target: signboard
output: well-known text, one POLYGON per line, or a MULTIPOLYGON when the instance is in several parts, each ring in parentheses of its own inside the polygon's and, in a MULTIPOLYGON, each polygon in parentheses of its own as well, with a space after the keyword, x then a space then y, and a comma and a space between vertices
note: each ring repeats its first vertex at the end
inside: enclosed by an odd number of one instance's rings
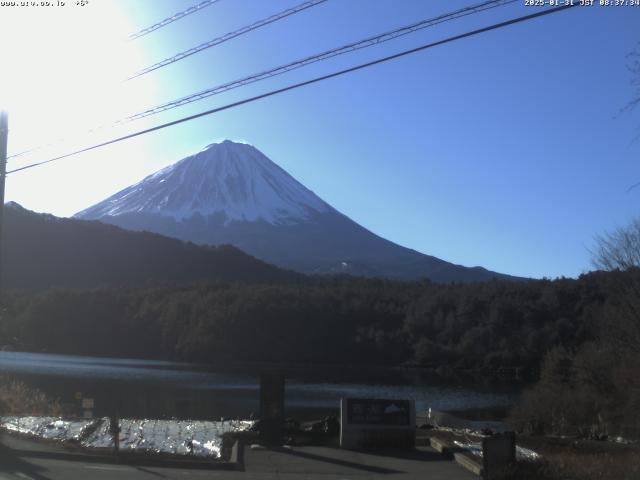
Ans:
POLYGON ((378 399, 356 398, 342 398, 341 403, 341 417, 340 444, 342 448, 357 449, 369 449, 382 447, 400 449, 415 449, 416 428, 415 423, 415 401, 406 399, 378 399))
POLYGON ((347 407, 347 421, 349 424, 364 425, 386 425, 407 426, 411 425, 411 402, 407 400, 367 399, 350 399, 346 399, 347 407))

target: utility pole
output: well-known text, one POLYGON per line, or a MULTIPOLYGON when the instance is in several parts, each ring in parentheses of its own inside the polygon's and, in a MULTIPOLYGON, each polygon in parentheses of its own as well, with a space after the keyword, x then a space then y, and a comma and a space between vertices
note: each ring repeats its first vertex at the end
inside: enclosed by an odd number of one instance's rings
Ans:
POLYGON ((4 265, 2 251, 3 253, 3 248, 2 235, 3 231, 5 188, 7 157, 8 133, 8 113, 5 111, 0 111, 0 293, 1 295, 2 287, 3 267, 4 265))

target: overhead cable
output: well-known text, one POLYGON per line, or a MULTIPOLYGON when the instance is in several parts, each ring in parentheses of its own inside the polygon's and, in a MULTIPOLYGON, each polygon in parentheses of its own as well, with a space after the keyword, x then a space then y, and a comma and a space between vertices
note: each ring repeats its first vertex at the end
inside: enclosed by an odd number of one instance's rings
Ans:
POLYGON ((284 87, 209 110, 185 117, 97 144, 42 161, 11 170, 7 174, 23 171, 106 146, 182 123, 230 109, 282 93, 326 80, 363 69, 451 42, 480 34, 562 11, 578 6, 578 2, 544 10, 498 23, 417 47, 338 71, 284 87))
POLYGON ((215 86, 159 105, 141 112, 123 118, 113 124, 118 125, 143 118, 197 101, 243 86, 269 78, 315 63, 331 58, 392 40, 411 33, 449 21, 515 2, 520 0, 490 0, 432 18, 427 19, 374 36, 285 64, 274 68, 215 86))
MULTIPOLYGON (((298 68, 332 58, 336 56, 369 47, 433 26, 449 21, 512 3, 519 0, 489 0, 427 19, 336 48, 258 73, 229 82, 177 99, 120 119, 110 124, 104 124, 93 128, 86 133, 90 133, 110 127, 115 127, 200 100, 237 88, 285 73, 298 68)), ((45 148, 50 144, 31 149, 9 157, 12 158, 45 148)))
POLYGON ((226 34, 174 55, 141 70, 128 77, 127 80, 131 80, 166 66, 177 62, 202 51, 221 44, 235 38, 305 10, 327 1, 328 0, 309 0, 300 4, 282 11, 226 34))
POLYGON ((166 18, 163 20, 132 34, 128 38, 129 41, 134 40, 150 33, 174 22, 194 13, 198 12, 216 3, 221 0, 205 0, 184 10, 176 13, 171 16, 166 18))

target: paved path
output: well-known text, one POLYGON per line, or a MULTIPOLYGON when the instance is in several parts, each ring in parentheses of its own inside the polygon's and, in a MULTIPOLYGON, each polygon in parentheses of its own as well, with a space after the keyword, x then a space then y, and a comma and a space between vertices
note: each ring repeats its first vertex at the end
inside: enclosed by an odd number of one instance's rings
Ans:
POLYGON ((338 479, 342 480, 357 479, 382 478, 392 480, 398 479, 461 480, 470 480, 479 478, 429 447, 420 447, 414 452, 379 455, 322 447, 297 447, 292 449, 264 450, 254 450, 247 448, 245 454, 246 478, 265 479, 338 479))
POLYGON ((325 447, 308 447, 284 448, 272 450, 245 448, 245 471, 235 471, 148 467, 115 464, 76 455, 71 455, 58 448, 3 435, 0 439, 0 480, 107 480, 212 479, 249 480, 292 479, 352 480, 375 478, 395 479, 470 480, 478 478, 430 448, 424 447, 407 454, 384 455, 366 454, 325 447))

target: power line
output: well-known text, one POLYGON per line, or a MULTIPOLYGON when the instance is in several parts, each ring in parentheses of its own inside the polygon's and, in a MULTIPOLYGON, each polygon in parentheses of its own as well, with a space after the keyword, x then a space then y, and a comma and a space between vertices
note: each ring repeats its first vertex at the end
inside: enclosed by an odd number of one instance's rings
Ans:
POLYGON ((155 24, 150 26, 128 36, 128 40, 131 41, 141 37, 189 15, 199 11, 218 2, 220 0, 206 0, 201 2, 171 16, 155 24))
POLYGON ((46 146, 38 146, 22 151, 21 151, 17 153, 7 156, 7 159, 11 159, 26 155, 27 154, 32 153, 41 149, 45 147, 46 146))
POLYGON ((287 9, 234 31, 206 42, 149 66, 139 71, 126 79, 129 80, 133 79, 151 72, 170 64, 177 62, 197 53, 235 38, 267 25, 325 2, 326 0, 309 0, 293 7, 287 9))
POLYGON ((288 86, 199 113, 130 134, 116 138, 43 161, 31 164, 6 172, 10 174, 36 167, 109 145, 189 121, 253 102, 282 93, 376 65, 444 44, 533 19, 565 10, 579 5, 578 2, 540 11, 535 13, 519 17, 437 41, 345 69, 288 86))
MULTIPOLYGON (((221 0, 206 0, 201 2, 171 16, 151 26, 129 35, 128 40, 131 41, 154 31, 189 15, 202 10, 207 7, 221 0)), ((14 159, 37 151, 52 145, 54 143, 48 143, 48 144, 38 146, 7 156, 7 159, 14 159)), ((128 79, 144 74, 140 72, 148 73, 143 70, 128 79)), ((102 128, 105 126, 99 126, 94 129, 102 128)), ((92 130, 87 133, 90 133, 94 130, 92 130)))
POLYGON ((114 126, 140 119, 197 101, 243 86, 292 71, 299 68, 331 58, 392 40, 411 33, 446 22, 519 1, 517 0, 491 0, 467 7, 429 19, 422 20, 413 24, 406 26, 336 48, 258 73, 216 86, 157 106, 114 122, 114 126))
MULTIPOLYGON (((104 124, 93 128, 87 134, 105 128, 118 126, 200 100, 237 88, 269 78, 280 75, 299 68, 344 54, 369 47, 392 40, 419 30, 494 8, 516 2, 518 0, 490 0, 427 19, 380 34, 308 57, 265 71, 223 84, 174 100, 115 121, 109 125, 104 124)), ((8 157, 13 158, 45 148, 52 144, 47 144, 8 157)))

